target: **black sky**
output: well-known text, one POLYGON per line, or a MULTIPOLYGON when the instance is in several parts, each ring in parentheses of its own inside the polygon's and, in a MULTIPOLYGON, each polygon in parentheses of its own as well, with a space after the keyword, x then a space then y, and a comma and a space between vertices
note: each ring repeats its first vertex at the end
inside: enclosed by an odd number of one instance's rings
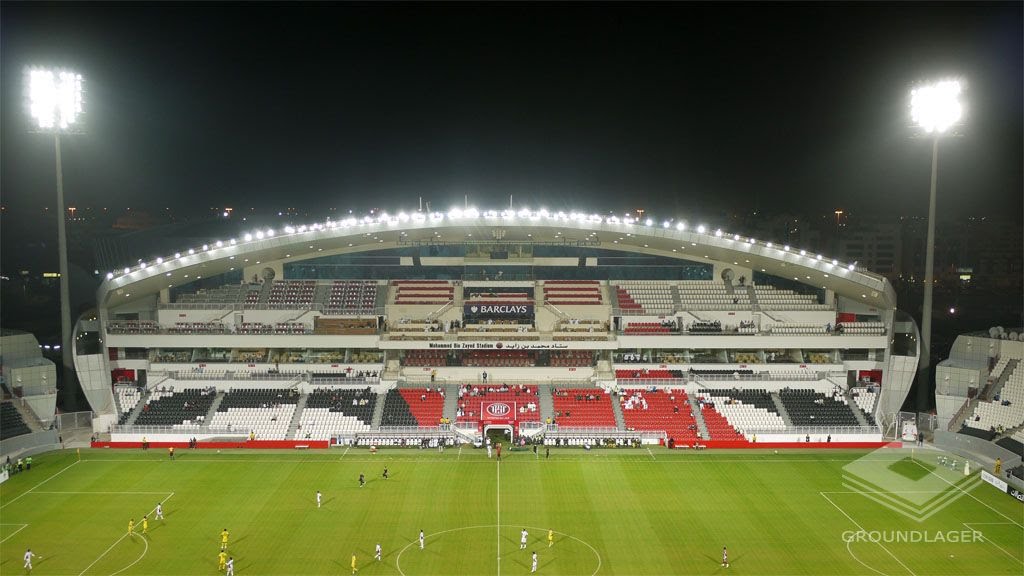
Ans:
POLYGON ((703 6, 410 6, 157 5, 30 5, 5 2, 0 10, 0 56, 2 64, 2 202, 12 211, 53 203, 53 141, 27 132, 22 93, 24 66, 39 63, 74 67, 86 76, 87 134, 65 139, 65 178, 69 204, 101 206, 217 206, 413 208, 419 195, 446 209, 467 194, 478 207, 504 206, 511 192, 519 205, 619 209, 644 205, 666 215, 737 207, 827 210, 834 208, 924 213, 930 166, 930 143, 915 136, 908 119, 908 92, 914 82, 950 74, 967 81, 968 118, 959 137, 943 142, 940 163, 940 211, 949 214, 1007 214, 1022 218, 1022 83, 1022 3, 954 5, 830 4, 703 6))

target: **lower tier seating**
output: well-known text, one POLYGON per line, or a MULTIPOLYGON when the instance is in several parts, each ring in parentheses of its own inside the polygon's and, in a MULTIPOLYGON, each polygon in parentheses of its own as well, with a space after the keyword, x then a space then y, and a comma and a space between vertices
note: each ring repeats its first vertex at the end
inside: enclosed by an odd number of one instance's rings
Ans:
POLYGON ((842 395, 838 394, 829 395, 810 389, 785 389, 780 391, 779 395, 794 426, 847 426, 854 427, 861 426, 850 406, 846 402, 842 395))
POLYGON ((395 388, 388 391, 385 402, 381 426, 407 426, 436 427, 439 423, 443 413, 444 398, 443 393, 427 388, 395 388))
POLYGON ((460 390, 456 421, 477 421, 481 419, 481 407, 484 402, 506 402, 517 411, 517 420, 521 422, 539 421, 540 417, 537 387, 521 386, 475 386, 467 385, 460 390))
POLYGON ((673 389, 648 391, 641 389, 626 389, 621 392, 619 400, 622 407, 626 428, 632 430, 663 431, 678 444, 683 443, 690 445, 698 439, 698 428, 691 409, 686 392, 681 389, 673 389))
POLYGON ((151 394, 135 422, 139 426, 171 426, 198 423, 204 418, 217 395, 212 389, 187 388, 170 392, 155 392, 151 394))
POLYGON ((369 387, 362 389, 336 389, 326 388, 316 389, 308 395, 306 405, 300 417, 300 422, 295 435, 297 439, 309 439, 322 440, 331 438, 334 434, 351 434, 369 431, 377 396, 369 387))
POLYGON ((617 427, 609 395, 599 388, 569 388, 567 389, 553 389, 553 396, 555 416, 554 421, 561 426, 582 427, 617 427))
POLYGON ((10 402, 3 402, 0 405, 0 439, 6 439, 29 433, 31 430, 22 418, 16 407, 10 402))
POLYGON ((296 408, 299 395, 295 389, 234 389, 226 393, 209 423, 210 428, 227 428, 245 431, 255 435, 258 440, 280 440, 285 439, 296 408))
POLYGON ((616 378, 627 379, 674 379, 685 378, 685 373, 680 370, 650 369, 616 369, 616 378))
POLYGON ((763 389, 721 389, 717 390, 709 390, 701 394, 701 400, 713 404, 716 411, 721 414, 732 427, 741 432, 749 430, 782 430, 786 428, 785 421, 778 413, 768 392, 763 389))

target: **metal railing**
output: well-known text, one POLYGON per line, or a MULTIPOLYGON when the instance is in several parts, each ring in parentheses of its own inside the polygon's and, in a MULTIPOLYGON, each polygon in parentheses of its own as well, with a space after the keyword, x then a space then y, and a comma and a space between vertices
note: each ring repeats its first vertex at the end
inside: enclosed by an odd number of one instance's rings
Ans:
POLYGON ((77 428, 91 428, 94 415, 92 411, 75 412, 58 414, 55 417, 54 424, 57 429, 61 430, 77 428))
POLYGON ((172 371, 168 373, 172 379, 182 381, 210 381, 243 380, 286 381, 299 379, 306 380, 310 377, 310 372, 296 372, 276 373, 268 372, 252 373, 229 371, 220 371, 208 372, 194 371, 188 372, 172 371))
POLYGON ((793 426, 782 429, 743 428, 740 433, 747 434, 800 434, 811 435, 846 434, 882 434, 881 428, 877 426, 793 426))
POLYGON ((202 426, 190 426, 180 425, 166 426, 144 425, 115 425, 110 428, 110 433, 136 434, 191 434, 218 435, 248 437, 248 430, 243 430, 228 428, 214 427, 206 428, 202 426))

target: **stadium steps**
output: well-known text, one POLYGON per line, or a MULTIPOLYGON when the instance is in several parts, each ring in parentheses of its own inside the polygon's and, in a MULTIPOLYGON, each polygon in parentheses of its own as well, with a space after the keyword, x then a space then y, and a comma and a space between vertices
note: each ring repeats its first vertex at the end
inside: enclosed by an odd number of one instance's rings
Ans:
POLYGON ((621 431, 626 429, 625 417, 624 417, 622 405, 617 395, 612 396, 612 409, 616 424, 617 429, 621 431))
POLYGON ((778 392, 772 392, 770 395, 778 413, 782 418, 787 427, 792 427, 793 423, 788 412, 785 407, 778 392))
POLYGON ((24 423, 27 425, 31 432, 35 432, 42 431, 46 429, 43 423, 36 414, 23 403, 25 399, 12 399, 11 404, 20 415, 24 423))
POLYGON ((312 308, 322 307, 326 306, 331 289, 332 291, 332 286, 328 284, 322 284, 318 283, 315 288, 312 303, 312 308))
POLYGON ((746 290, 750 300, 752 312, 761 312, 760 306, 756 296, 756 292, 754 288, 752 283, 746 285, 746 290))
POLYGON ((218 391, 204 419, 203 429, 208 430, 209 422, 211 422, 226 394, 225 392, 218 391))
POLYGON ((1010 359, 1000 376, 993 384, 987 395, 984 395, 986 400, 990 401, 997 395, 1001 394, 1002 389, 1013 373, 1018 367, 1020 360, 1014 359, 1010 359))
POLYGON ((133 409, 125 423, 125 425, 131 426, 134 425, 136 420, 141 413, 150 395, 148 388, 140 398, 133 409))
POLYGON ((702 439, 709 439, 710 435, 709 430, 705 421, 697 398, 697 394, 688 394, 688 401, 702 439))
POLYGON ((458 402, 458 393, 457 386, 454 387, 446 385, 441 387, 443 388, 445 395, 445 400, 442 413, 442 416, 449 419, 453 422, 455 422, 458 402))
POLYGON ((371 429, 375 430, 379 430, 383 417, 386 400, 387 389, 378 394, 370 424, 371 429), (385 398, 380 398, 382 394, 385 398))
POLYGON ((851 388, 847 387, 844 392, 844 399, 854 414, 860 426, 868 427, 872 425, 867 419, 863 411, 852 396, 851 388))
POLYGON ((673 285, 671 292, 673 303, 673 311, 680 311, 682 308, 682 300, 679 293, 678 285, 673 285))
POLYGON ((538 389, 539 404, 541 421, 546 423, 550 418, 553 422, 554 414, 554 404, 552 396, 553 388, 552 386, 540 386, 539 384, 538 389))
POLYGON ((292 439, 297 439, 295 435, 298 431, 298 427, 301 421, 301 417, 305 407, 306 407, 309 395, 307 394, 301 394, 298 399, 292 418, 286 433, 285 438, 292 439))

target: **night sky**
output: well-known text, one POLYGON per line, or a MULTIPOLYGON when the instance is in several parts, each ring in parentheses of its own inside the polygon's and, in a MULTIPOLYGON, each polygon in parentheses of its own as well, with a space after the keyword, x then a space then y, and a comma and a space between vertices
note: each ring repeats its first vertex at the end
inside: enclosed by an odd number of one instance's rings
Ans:
POLYGON ((940 157, 940 214, 1006 214, 1022 218, 1022 102, 1022 4, 954 5, 830 4, 715 6, 363 6, 171 5, 159 7, 4 4, 0 16, 2 96, 2 200, 9 213, 54 203, 53 140, 28 132, 21 75, 28 64, 72 66, 86 77, 87 134, 64 139, 65 183, 69 206, 197 207, 415 208, 419 195, 444 210, 467 195, 477 207, 504 207, 513 193, 518 206, 619 210, 641 206, 665 216, 739 208, 770 210, 878 210, 923 214, 927 207, 931 145, 909 125, 909 89, 918 81, 953 75, 965 81, 968 116, 958 136, 942 143, 940 157))

